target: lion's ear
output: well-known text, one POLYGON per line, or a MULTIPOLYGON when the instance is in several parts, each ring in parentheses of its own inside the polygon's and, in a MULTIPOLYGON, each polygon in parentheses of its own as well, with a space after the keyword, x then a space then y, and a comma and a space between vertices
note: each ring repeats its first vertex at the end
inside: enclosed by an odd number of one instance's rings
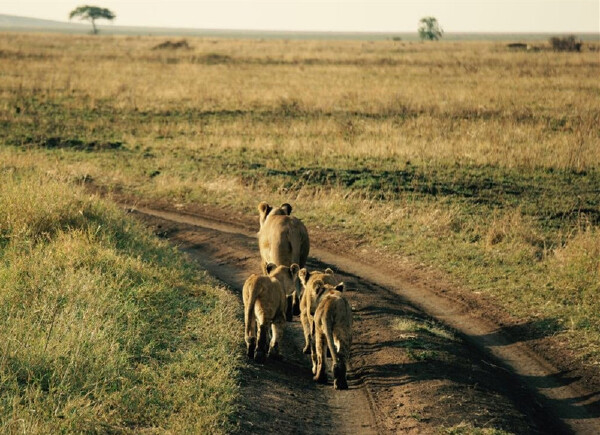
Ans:
POLYGON ((292 279, 295 279, 299 272, 299 268, 298 264, 294 263, 290 266, 290 274, 292 279))
POLYGON ((330 268, 326 268, 325 270, 325 274, 333 275, 334 273, 334 271, 330 268))
POLYGON ((336 285, 335 290, 342 292, 345 290, 345 284, 342 282, 341 282, 336 285))
POLYGON ((292 210, 292 206, 288 203, 283 203, 280 208, 285 212, 285 214, 289 216, 291 214, 292 210))
POLYGON ((269 214, 272 209, 272 207, 267 203, 263 201, 258 206, 258 210, 261 216, 261 217, 265 217, 269 214))
POLYGON ((277 267, 276 264, 272 263, 268 263, 265 268, 268 275, 270 275, 273 270, 277 267))
POLYGON ((310 276, 310 274, 306 268, 303 268, 299 270, 298 275, 302 284, 305 286, 306 286, 310 276))
POLYGON ((318 298, 325 290, 325 285, 323 281, 319 279, 318 279, 313 284, 315 292, 318 298))

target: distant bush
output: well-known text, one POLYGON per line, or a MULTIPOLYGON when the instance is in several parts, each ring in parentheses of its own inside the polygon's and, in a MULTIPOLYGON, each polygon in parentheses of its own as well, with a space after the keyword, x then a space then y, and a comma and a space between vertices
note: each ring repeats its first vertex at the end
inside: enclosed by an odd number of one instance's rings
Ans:
POLYGON ((555 36, 550 38, 549 41, 554 51, 574 51, 581 52, 582 43, 581 41, 576 39, 577 38, 573 35, 563 37, 559 37, 555 36))
POLYGON ((183 40, 173 42, 173 41, 168 40, 155 46, 152 48, 153 50, 166 49, 191 49, 191 47, 185 39, 181 39, 183 40))
POLYGON ((215 64, 221 64, 230 63, 234 61, 234 60, 231 56, 218 53, 208 53, 198 57, 194 57, 194 63, 215 64))
POLYGON ((507 43, 507 48, 511 49, 512 50, 526 50, 528 46, 527 44, 523 43, 509 43, 508 45, 507 43))

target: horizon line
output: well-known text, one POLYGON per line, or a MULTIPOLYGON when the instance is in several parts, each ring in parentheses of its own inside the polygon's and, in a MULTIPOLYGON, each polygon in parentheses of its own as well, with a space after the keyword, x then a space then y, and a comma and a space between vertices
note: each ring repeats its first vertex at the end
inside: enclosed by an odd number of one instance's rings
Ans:
MULTIPOLYGON (((216 28, 182 27, 145 25, 127 24, 97 23, 96 27, 105 29, 116 28, 164 29, 170 30, 208 31, 241 32, 258 32, 281 33, 320 33, 343 34, 372 34, 376 35, 397 34, 418 34, 418 31, 404 30, 329 30, 315 29, 311 30, 301 29, 275 29, 253 28, 216 28)), ((573 34, 598 35, 600 38, 600 31, 582 31, 560 30, 555 31, 501 30, 485 31, 487 30, 455 30, 451 31, 444 31, 444 34, 492 34, 496 35, 513 34, 535 35, 558 34, 573 34)), ((64 25, 87 26, 85 23, 81 22, 66 21, 28 16, 7 14, 0 13, 0 16, 20 18, 44 21, 64 25)))

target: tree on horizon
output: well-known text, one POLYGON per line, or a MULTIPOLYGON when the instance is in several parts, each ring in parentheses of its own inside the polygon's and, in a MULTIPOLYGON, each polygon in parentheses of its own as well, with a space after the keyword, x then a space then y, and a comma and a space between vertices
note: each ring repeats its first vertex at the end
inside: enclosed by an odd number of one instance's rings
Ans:
POLYGON ((422 18, 419 22, 418 32, 421 40, 437 40, 441 38, 444 32, 440 25, 435 17, 430 16, 422 18))
POLYGON ((106 19, 110 21, 116 18, 116 14, 108 9, 95 6, 83 5, 85 6, 80 6, 70 12, 69 17, 70 20, 77 16, 81 20, 87 20, 91 22, 93 29, 93 34, 97 34, 98 30, 95 24, 95 20, 100 19, 106 19))

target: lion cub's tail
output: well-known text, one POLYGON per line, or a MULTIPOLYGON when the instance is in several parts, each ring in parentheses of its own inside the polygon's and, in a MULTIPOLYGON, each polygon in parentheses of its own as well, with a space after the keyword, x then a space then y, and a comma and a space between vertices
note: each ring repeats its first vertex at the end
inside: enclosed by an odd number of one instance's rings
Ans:
POLYGON ((253 327, 254 323, 254 307, 257 299, 261 292, 261 288, 257 281, 258 281, 259 277, 258 275, 253 275, 245 281, 243 292, 248 294, 248 298, 244 313, 245 319, 245 326, 246 330, 245 332, 247 337, 256 335, 253 327))

